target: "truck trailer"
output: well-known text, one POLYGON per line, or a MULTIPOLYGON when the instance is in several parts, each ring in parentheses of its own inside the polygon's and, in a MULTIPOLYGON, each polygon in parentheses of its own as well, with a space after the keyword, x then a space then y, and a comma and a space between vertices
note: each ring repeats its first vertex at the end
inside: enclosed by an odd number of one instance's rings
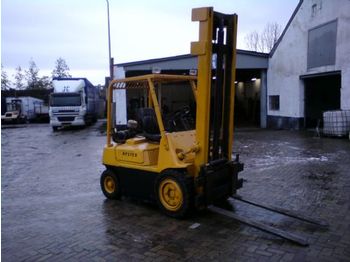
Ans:
POLYGON ((24 123, 28 121, 32 121, 36 119, 37 115, 37 111, 36 109, 38 105, 43 105, 43 100, 36 98, 28 96, 24 96, 26 97, 6 97, 5 102, 6 100, 6 111, 4 115, 2 115, 1 119, 3 124, 10 123, 24 123))
POLYGON ((54 90, 50 97, 50 104, 49 111, 50 121, 53 131, 57 131, 59 127, 72 126, 85 126, 93 123, 97 121, 99 97, 98 89, 86 78, 54 78, 52 82, 54 90))

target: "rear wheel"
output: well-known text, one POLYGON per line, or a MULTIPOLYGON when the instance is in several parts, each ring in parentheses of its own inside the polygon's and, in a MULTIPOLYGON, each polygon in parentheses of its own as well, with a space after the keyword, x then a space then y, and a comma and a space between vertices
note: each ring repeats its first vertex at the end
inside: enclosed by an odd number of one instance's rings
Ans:
POLYGON ((168 170, 161 174, 157 180, 156 186, 157 198, 158 205, 163 212, 167 215, 172 217, 179 218, 186 216, 192 208, 193 199, 193 195, 192 182, 191 178, 185 176, 184 172, 179 171, 175 170, 168 170))
POLYGON ((103 194, 109 199, 120 199, 121 195, 120 185, 118 177, 115 173, 108 169, 104 171, 101 176, 100 183, 103 194))

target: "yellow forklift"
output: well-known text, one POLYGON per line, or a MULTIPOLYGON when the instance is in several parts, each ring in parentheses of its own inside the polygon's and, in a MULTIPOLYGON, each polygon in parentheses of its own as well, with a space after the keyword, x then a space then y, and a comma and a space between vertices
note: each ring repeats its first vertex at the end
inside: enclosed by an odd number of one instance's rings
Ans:
MULTIPOLYGON (((236 14, 230 15, 214 12, 213 8, 198 8, 192 10, 192 21, 199 21, 199 41, 191 43, 191 54, 198 57, 198 76, 153 74, 126 78, 111 81, 108 90, 107 123, 107 142, 103 152, 103 163, 106 167, 100 178, 101 189, 108 199, 118 199, 122 196, 135 197, 144 200, 156 202, 161 210, 166 214, 173 217, 183 217, 192 210, 207 208, 217 213, 237 219, 242 222, 285 238, 302 245, 308 244, 303 239, 259 223, 240 217, 233 213, 212 205, 232 197, 256 205, 235 195, 237 190, 242 186, 242 179, 238 179, 238 173, 243 170, 243 165, 239 160, 239 156, 232 155, 234 123, 234 112, 237 18, 236 14), (116 120, 113 98, 114 90, 143 89, 147 97, 147 107, 140 108, 137 119, 128 120, 128 130, 116 130, 116 120), (165 86, 175 87, 180 85, 186 86, 192 90, 196 105, 194 121, 190 121, 191 117, 188 107, 183 108, 171 120, 162 115, 161 100, 157 95, 157 90, 165 86)), ((307 221, 319 225, 318 221, 299 217, 291 212, 269 207, 268 209, 307 221)))
MULTIPOLYGON (((107 169, 101 176, 101 188, 107 198, 118 198, 122 195, 137 197, 149 200, 155 200, 167 215, 175 217, 182 217, 195 207, 203 208, 217 200, 228 198, 242 185, 237 176, 239 171, 243 170, 243 165, 236 159, 232 160, 234 92, 235 70, 235 45, 237 22, 237 16, 214 13, 212 8, 193 9, 192 20, 200 22, 200 41, 191 44, 191 53, 198 56, 198 77, 194 76, 152 74, 110 81, 108 93, 107 120, 107 144, 104 149, 103 162, 107 169), (172 85, 175 89, 177 85, 185 85, 192 89, 196 102, 196 110, 195 129, 178 131, 167 130, 164 121, 156 92, 157 86, 172 85), (113 131, 112 100, 114 89, 145 89, 148 94, 148 107, 139 110, 137 122, 128 123, 129 130, 113 131), (212 68, 213 51, 216 55, 216 69, 212 68), (141 126, 141 135, 137 134, 141 126)), ((180 113, 180 122, 185 122, 180 113)), ((188 110, 186 106, 183 111, 188 110)))

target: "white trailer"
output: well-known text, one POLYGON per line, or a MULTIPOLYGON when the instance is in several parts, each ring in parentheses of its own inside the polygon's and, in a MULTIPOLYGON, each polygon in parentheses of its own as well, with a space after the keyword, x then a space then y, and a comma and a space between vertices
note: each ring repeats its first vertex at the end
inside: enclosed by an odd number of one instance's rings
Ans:
POLYGON ((22 122, 31 121, 35 119, 37 115, 36 116, 35 108, 37 104, 39 104, 43 105, 44 101, 40 99, 32 97, 26 96, 22 97, 6 97, 6 111, 5 115, 1 116, 1 119, 3 123, 18 123, 22 122))

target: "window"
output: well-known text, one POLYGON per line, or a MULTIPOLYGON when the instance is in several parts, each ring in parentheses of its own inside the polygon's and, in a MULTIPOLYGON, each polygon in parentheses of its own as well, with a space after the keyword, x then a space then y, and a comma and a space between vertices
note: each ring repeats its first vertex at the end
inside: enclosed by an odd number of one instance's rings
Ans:
POLYGON ((272 110, 279 110, 280 108, 280 106, 279 95, 273 95, 269 96, 269 109, 272 110))
POLYGON ((77 93, 70 93, 72 94, 66 93, 63 93, 59 94, 52 94, 51 96, 50 105, 53 106, 80 106, 81 104, 81 95, 77 93))
POLYGON ((307 64, 308 68, 312 68, 329 65, 335 65, 336 51, 337 25, 337 20, 335 20, 312 29, 308 33, 308 49, 307 64))

